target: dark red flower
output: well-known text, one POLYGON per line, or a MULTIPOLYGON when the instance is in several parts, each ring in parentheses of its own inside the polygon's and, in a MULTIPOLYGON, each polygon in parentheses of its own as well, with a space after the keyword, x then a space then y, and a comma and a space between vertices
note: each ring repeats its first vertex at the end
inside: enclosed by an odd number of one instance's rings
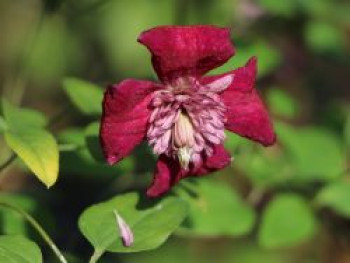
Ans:
POLYGON ((231 131, 267 146, 275 143, 275 134, 267 111, 254 87, 256 75, 256 58, 251 58, 245 66, 222 75, 210 76, 202 76, 207 72, 225 63, 234 53, 228 29, 211 26, 162 26, 143 32, 137 40, 147 47, 152 55, 152 63, 161 83, 139 80, 129 79, 108 87, 104 98, 100 137, 103 149, 109 165, 118 162, 132 151, 134 147, 146 139, 153 150, 159 157, 153 182, 147 192, 148 196, 157 196, 166 192, 183 177, 202 175, 224 168, 231 162, 230 154, 222 147, 225 138, 224 129, 231 131))

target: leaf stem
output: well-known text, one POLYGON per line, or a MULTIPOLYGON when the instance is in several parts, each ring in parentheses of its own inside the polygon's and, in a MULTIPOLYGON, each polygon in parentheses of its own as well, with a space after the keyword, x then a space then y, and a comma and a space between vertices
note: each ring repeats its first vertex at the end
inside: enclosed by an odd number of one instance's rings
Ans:
POLYGON ((10 165, 17 157, 17 155, 16 154, 12 153, 10 157, 3 163, 0 166, 0 173, 10 165))
POLYGON ((22 209, 11 204, 4 202, 0 202, 0 206, 10 209, 18 213, 30 223, 30 224, 38 233, 49 246, 52 250, 58 259, 61 263, 67 263, 67 261, 56 245, 52 240, 48 234, 46 232, 34 218, 29 214, 22 209))
POLYGON ((257 206, 264 196, 265 192, 264 189, 257 187, 253 187, 246 197, 246 201, 250 204, 254 206, 257 206))
POLYGON ((103 255, 104 251, 102 250, 97 250, 99 249, 95 250, 89 261, 89 263, 96 263, 100 258, 103 255))

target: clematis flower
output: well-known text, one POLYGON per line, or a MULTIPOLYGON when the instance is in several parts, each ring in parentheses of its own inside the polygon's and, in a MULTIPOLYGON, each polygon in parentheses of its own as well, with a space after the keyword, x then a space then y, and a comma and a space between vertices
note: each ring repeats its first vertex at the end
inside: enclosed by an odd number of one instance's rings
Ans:
POLYGON ((139 36, 138 41, 147 47, 152 55, 152 63, 161 83, 142 80, 128 79, 108 87, 104 96, 100 136, 104 153, 109 164, 116 163, 129 154, 142 140, 147 140, 154 153, 159 156, 153 181, 147 192, 148 196, 158 196, 166 192, 181 179, 186 177, 203 175, 223 168, 231 162, 231 155, 224 149, 225 129, 260 143, 266 147, 275 143, 275 134, 267 111, 254 87, 256 75, 256 57, 252 58, 242 67, 224 74, 213 76, 204 76, 208 71, 225 63, 235 52, 228 29, 211 26, 162 26, 145 31, 139 36))

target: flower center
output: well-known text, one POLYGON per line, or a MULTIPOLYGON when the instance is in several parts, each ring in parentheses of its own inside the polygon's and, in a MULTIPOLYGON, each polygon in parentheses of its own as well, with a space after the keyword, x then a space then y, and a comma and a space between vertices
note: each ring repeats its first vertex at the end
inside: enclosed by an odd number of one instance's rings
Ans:
POLYGON ((190 83, 186 80, 180 80, 172 87, 168 87, 155 93, 153 98, 149 106, 153 109, 149 121, 147 133, 148 142, 153 148, 154 153, 158 155, 164 154, 177 160, 183 169, 188 169, 191 162, 196 165, 201 163, 202 158, 212 156, 214 145, 222 143, 225 137, 224 130, 225 114, 226 108, 219 96, 216 92, 212 92, 209 87, 192 87, 196 82, 190 83))

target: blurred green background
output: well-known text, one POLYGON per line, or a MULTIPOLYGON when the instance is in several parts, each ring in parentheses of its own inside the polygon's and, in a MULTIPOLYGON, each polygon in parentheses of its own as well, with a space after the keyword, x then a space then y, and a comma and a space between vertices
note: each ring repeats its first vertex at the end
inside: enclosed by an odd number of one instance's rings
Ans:
MULTIPOLYGON (((167 24, 211 24, 230 28, 236 49, 236 57, 210 74, 225 72, 243 65, 251 55, 257 55, 259 76, 257 86, 273 116, 279 142, 271 148, 264 148, 229 133, 226 145, 235 158, 233 165, 221 172, 199 180, 187 180, 174 191, 190 203, 190 215, 178 231, 158 250, 128 255, 110 254, 103 257, 100 262, 148 263, 152 262, 279 263, 350 263, 350 182, 349 166, 350 128, 350 2, 345 0, 53 0, 0 0, 0 79, 1 95, 14 105, 19 105, 42 112, 50 121, 50 129, 60 143, 76 146, 60 152, 60 172, 57 184, 49 191, 34 178, 21 162, 16 161, 0 173, 0 199, 18 204, 37 218, 62 248, 70 254, 71 262, 83 262, 91 253, 91 247, 78 231, 77 218, 87 206, 128 190, 144 190, 150 181, 155 161, 146 144, 115 167, 107 167, 101 159, 97 141, 98 123, 101 112, 101 93, 107 84, 117 82, 127 77, 156 80, 147 50, 135 41, 140 32, 155 26, 167 24), (81 91, 73 94, 69 90, 81 87, 81 91)), ((19 217, 11 213, 1 212, 1 233, 19 233, 27 235, 41 244, 40 240, 19 217)), ((13 153, 0 138, 0 164, 5 162, 13 153)), ((49 250, 42 246, 46 261, 51 263, 49 250)))

